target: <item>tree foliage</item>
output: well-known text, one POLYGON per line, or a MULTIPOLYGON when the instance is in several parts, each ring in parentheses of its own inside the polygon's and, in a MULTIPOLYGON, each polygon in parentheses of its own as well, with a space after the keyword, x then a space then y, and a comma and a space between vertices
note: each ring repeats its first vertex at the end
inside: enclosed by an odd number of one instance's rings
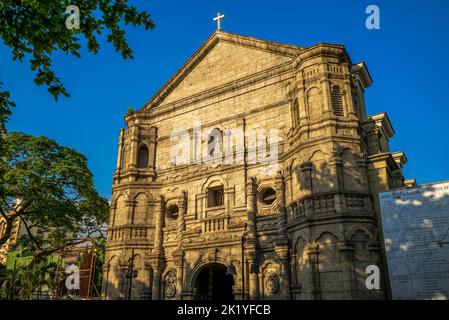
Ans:
POLYGON ((43 260, 36 264, 29 266, 21 266, 16 268, 15 272, 12 270, 5 270, 0 273, 0 300, 16 299, 19 300, 31 300, 36 296, 40 295, 42 290, 49 291, 56 291, 56 284, 54 280, 56 276, 57 264, 54 262, 43 260))
POLYGON ((43 137, 35 137, 21 133, 12 133, 5 136, 2 140, 4 154, 1 158, 0 163, 2 172, 0 176, 2 188, 0 195, 0 214, 7 221, 5 234, 0 238, 0 245, 5 243, 11 236, 13 222, 16 218, 21 220, 27 232, 25 236, 19 240, 22 248, 32 251, 37 258, 58 252, 71 245, 77 244, 76 238, 83 236, 101 235, 108 216, 108 202, 98 194, 93 185, 93 177, 87 166, 87 159, 75 150, 67 147, 61 146, 53 140, 43 137), (32 228, 38 228, 47 232, 47 236, 43 238, 35 235, 32 228))
MULTIPOLYGON (((107 32, 107 41, 112 44, 124 59, 133 58, 133 53, 125 37, 124 25, 144 26, 146 30, 155 28, 148 12, 140 11, 126 0, 78 0, 74 2, 70 0, 1 0, 0 5, 0 35, 4 44, 12 50, 13 59, 18 61, 29 60, 30 68, 36 75, 34 80, 36 84, 46 86, 49 92, 57 99, 60 95, 69 96, 61 80, 52 69, 52 53, 61 51, 69 55, 80 57, 81 37, 87 39, 87 50, 95 54, 99 52, 100 47, 98 38, 102 33, 107 32), (71 12, 66 13, 67 6, 76 4, 80 11, 80 30, 66 28, 66 21, 71 12)), ((10 100, 9 93, 3 90, 0 82, 0 123, 4 122, 10 113, 10 107, 14 105, 10 100)))

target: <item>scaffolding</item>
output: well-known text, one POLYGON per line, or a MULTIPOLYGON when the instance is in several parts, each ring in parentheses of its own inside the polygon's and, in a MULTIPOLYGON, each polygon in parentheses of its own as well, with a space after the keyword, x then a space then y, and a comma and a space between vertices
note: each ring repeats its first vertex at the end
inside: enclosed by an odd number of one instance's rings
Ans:
POLYGON ((84 244, 75 246, 69 247, 60 255, 57 266, 55 283, 57 288, 54 299, 99 299, 101 294, 95 283, 95 276, 98 251, 98 246, 95 238, 86 238, 82 239, 70 239, 71 241, 78 242, 82 241, 84 244), (78 266, 79 272, 79 283, 80 285, 78 290, 65 290, 66 288, 65 284, 67 277, 71 275, 66 272, 68 266, 73 265, 78 266))

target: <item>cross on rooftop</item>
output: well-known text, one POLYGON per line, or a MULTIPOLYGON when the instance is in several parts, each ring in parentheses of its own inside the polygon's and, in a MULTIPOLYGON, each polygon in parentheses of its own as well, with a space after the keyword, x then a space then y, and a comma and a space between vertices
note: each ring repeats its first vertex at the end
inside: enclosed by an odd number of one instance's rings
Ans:
POLYGON ((221 30, 221 20, 226 16, 223 14, 219 13, 218 12, 217 17, 213 18, 213 21, 217 21, 217 30, 221 30))

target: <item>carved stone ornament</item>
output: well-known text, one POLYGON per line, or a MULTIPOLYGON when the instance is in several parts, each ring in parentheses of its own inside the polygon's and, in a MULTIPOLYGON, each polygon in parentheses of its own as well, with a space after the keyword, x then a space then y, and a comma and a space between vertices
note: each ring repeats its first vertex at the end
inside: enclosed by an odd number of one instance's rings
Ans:
POLYGON ((165 277, 165 296, 168 298, 173 298, 176 294, 176 288, 175 284, 176 280, 176 273, 173 271, 169 271, 165 277))
POLYGON ((273 294, 277 292, 279 286, 278 281, 276 277, 277 276, 271 276, 267 278, 265 282, 265 287, 268 293, 273 294))
POLYGON ((267 293, 272 294, 276 293, 279 287, 279 283, 276 270, 272 267, 269 267, 265 272, 265 277, 266 277, 264 285, 267 293))

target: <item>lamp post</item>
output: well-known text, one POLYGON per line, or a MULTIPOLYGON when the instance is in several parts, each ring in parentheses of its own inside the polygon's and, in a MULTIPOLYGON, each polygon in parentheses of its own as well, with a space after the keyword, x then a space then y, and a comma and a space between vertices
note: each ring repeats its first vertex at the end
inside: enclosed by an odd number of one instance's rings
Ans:
POLYGON ((129 266, 128 271, 125 276, 126 276, 126 278, 130 279, 129 283, 128 294, 128 300, 131 300, 132 289, 132 285, 133 279, 137 277, 137 270, 134 270, 134 259, 135 255, 134 253, 134 249, 132 249, 132 255, 131 257, 129 266))

